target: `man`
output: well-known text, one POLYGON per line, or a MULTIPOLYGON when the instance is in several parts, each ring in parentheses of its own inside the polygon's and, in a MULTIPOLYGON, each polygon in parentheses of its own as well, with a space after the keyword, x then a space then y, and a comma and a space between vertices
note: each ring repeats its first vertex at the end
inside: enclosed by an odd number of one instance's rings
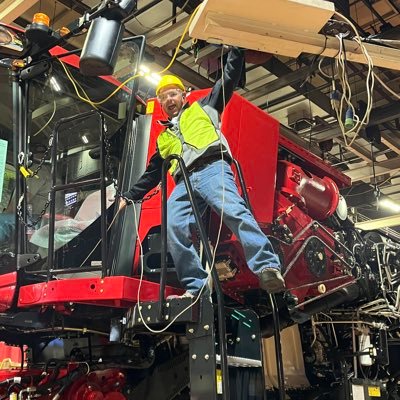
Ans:
MULTIPOLYGON (((237 85, 244 65, 244 51, 233 47, 229 52, 223 74, 223 78, 216 82, 209 95, 190 105, 186 101, 185 87, 178 77, 170 75, 163 76, 155 92, 163 110, 168 116, 168 121, 159 121, 167 128, 158 136, 156 153, 152 156, 145 172, 139 180, 124 196, 131 200, 139 200, 160 182, 162 161, 172 154, 177 154, 182 157, 190 173, 190 179, 200 211, 204 211, 208 205, 221 216, 223 212, 223 219, 242 244, 248 266, 260 278, 260 287, 270 293, 281 292, 284 288, 284 281, 281 275, 279 259, 273 251, 271 244, 260 228, 238 192, 230 165, 232 157, 227 141, 219 129, 220 123, 219 117, 237 85)), ((207 279, 207 273, 203 268, 191 239, 190 225, 193 220, 193 214, 178 163, 173 159, 169 170, 177 184, 168 200, 168 249, 174 261, 179 280, 186 290, 185 297, 193 297, 197 295, 207 279)))

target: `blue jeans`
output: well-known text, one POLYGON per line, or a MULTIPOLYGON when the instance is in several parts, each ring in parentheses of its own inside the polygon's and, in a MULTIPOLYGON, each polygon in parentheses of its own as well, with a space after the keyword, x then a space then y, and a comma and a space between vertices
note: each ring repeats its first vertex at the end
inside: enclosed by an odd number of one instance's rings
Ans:
MULTIPOLYGON (((236 236, 243 247, 247 264, 252 271, 258 275, 266 268, 273 268, 280 269, 279 257, 274 253, 271 243, 261 230, 238 191, 230 165, 226 162, 221 160, 212 163, 197 171, 191 173, 190 180, 201 214, 209 206, 220 216, 223 205, 223 221, 236 236)), ((182 178, 178 183, 168 199, 168 249, 173 258, 179 280, 185 289, 193 293, 198 292, 203 285, 208 273, 203 268, 198 254, 192 242, 191 227, 194 222, 194 216, 182 178)))

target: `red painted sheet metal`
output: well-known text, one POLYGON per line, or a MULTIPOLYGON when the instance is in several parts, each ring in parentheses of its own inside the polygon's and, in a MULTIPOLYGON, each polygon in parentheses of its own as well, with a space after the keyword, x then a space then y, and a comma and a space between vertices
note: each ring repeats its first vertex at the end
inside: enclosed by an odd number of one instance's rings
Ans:
POLYGON ((351 186, 351 179, 346 175, 339 170, 330 165, 318 157, 307 150, 299 146, 290 140, 280 134, 279 141, 279 146, 283 147, 299 157, 303 162, 299 165, 302 167, 321 178, 327 176, 331 178, 337 184, 339 188, 343 188, 351 186))
MULTIPOLYGON (((138 289, 140 280, 136 278, 125 277, 121 276, 98 278, 82 278, 70 280, 58 280, 34 284, 21 287, 18 300, 18 307, 28 307, 73 302, 103 306, 122 307, 127 307, 136 303, 138 299, 138 289)), ((158 300, 159 284, 143 280, 140 292, 140 301, 154 301, 158 300)), ((166 296, 173 294, 181 294, 182 290, 166 287, 166 296)))
POLYGON ((225 133, 233 154, 238 161, 243 171, 244 178, 251 205, 257 222, 263 227, 273 221, 274 198, 272 194, 275 190, 276 170, 278 153, 279 125, 278 121, 239 95, 234 94, 224 113, 222 123, 222 131, 225 133))
POLYGON ((17 273, 15 272, 0 275, 0 312, 4 312, 11 307, 16 291, 17 273))
POLYGON ((14 346, 10 346, 3 342, 0 342, 0 370, 11 368, 20 367, 21 365, 22 358, 21 349, 18 347, 14 346))

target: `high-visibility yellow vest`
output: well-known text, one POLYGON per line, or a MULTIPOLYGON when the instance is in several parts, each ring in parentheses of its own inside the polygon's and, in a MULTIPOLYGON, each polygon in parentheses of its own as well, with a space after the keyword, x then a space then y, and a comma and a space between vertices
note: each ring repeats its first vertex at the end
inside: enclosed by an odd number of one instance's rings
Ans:
MULTIPOLYGON (((183 111, 178 120, 178 125, 175 133, 172 129, 168 128, 160 134, 157 140, 158 151, 163 159, 173 154, 181 156, 188 168, 193 162, 206 153, 207 155, 218 154, 221 149, 231 155, 228 144, 224 136, 219 129, 219 116, 218 111, 207 105, 203 106, 195 102, 183 111)), ((174 177, 180 173, 180 169, 177 160, 172 160, 169 171, 174 177)))

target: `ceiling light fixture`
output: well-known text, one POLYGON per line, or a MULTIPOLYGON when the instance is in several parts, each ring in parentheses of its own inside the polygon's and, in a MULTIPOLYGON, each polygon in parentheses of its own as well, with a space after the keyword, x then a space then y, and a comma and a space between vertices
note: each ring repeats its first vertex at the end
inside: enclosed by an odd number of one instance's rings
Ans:
POLYGON ((139 72, 145 74, 146 74, 150 73, 150 69, 145 65, 140 65, 139 68, 139 72))
POLYGON ((161 76, 158 74, 150 71, 150 69, 145 65, 140 65, 138 74, 141 76, 142 76, 148 81, 154 85, 157 85, 161 79, 161 76))
POLYGON ((392 200, 388 198, 384 198, 379 201, 379 205, 386 209, 396 213, 400 213, 400 205, 396 203, 392 200))

